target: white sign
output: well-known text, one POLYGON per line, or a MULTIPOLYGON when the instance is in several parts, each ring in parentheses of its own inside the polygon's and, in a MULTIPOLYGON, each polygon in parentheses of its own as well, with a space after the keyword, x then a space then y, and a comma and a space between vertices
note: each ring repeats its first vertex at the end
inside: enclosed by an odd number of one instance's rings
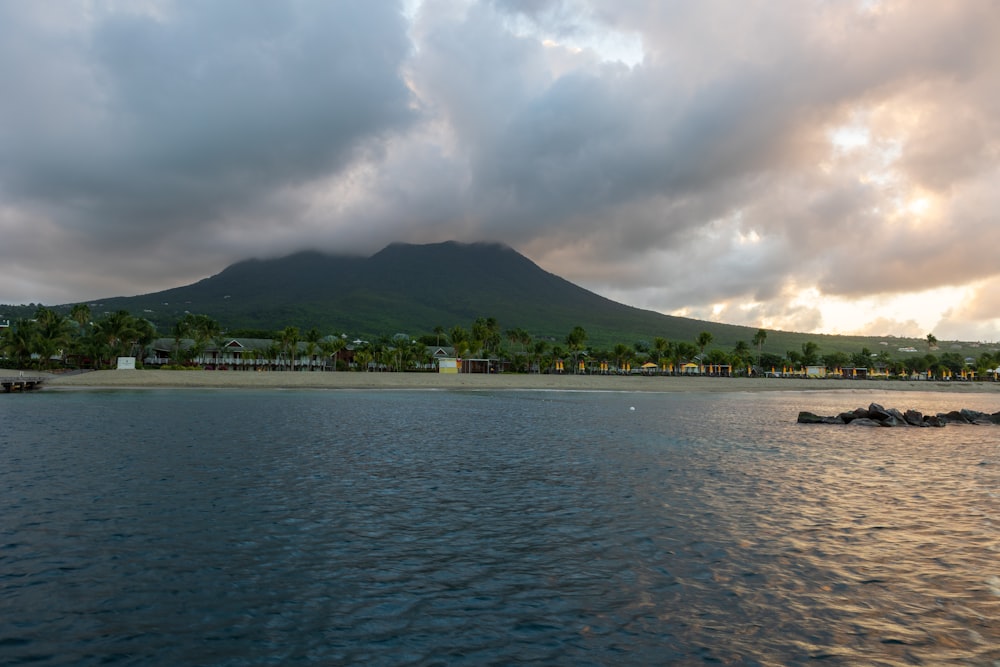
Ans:
POLYGON ((134 357, 117 357, 117 370, 134 370, 136 358, 134 357))

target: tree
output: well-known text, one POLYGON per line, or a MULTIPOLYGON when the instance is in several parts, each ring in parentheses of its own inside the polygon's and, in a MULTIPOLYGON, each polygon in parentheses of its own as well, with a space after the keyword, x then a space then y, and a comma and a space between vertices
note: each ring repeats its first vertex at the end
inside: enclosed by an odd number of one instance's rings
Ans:
POLYGON ((941 355, 940 361, 940 365, 949 370, 953 374, 959 374, 965 366, 965 361, 963 356, 956 352, 946 352, 941 355))
POLYGON ((675 367, 679 373, 683 364, 688 361, 691 361, 698 352, 698 348, 693 344, 687 341, 681 341, 674 347, 675 357, 675 367))
POLYGON ((84 334, 91 320, 91 310, 87 304, 76 304, 71 307, 70 314, 70 319, 78 325, 78 331, 80 335, 84 334))
POLYGON ((587 334, 583 327, 578 325, 573 328, 566 338, 565 342, 573 359, 573 372, 577 373, 577 363, 579 355, 582 352, 586 342, 587 334))
POLYGON ((313 327, 306 332, 304 337, 306 342, 306 354, 308 358, 308 362, 309 370, 313 370, 313 358, 319 345, 322 336, 320 332, 317 328, 313 327))
POLYGON ((132 343, 131 356, 139 357, 140 359, 145 357, 148 346, 157 338, 157 332, 154 324, 147 319, 143 318, 134 318, 134 324, 133 331, 134 335, 132 343))
POLYGON ((700 354, 704 355, 705 348, 714 340, 713 335, 707 331, 703 331, 698 334, 696 341, 700 354))
POLYGON ((326 358, 333 357, 333 367, 335 372, 337 369, 337 363, 339 359, 339 352, 346 347, 346 341, 340 337, 336 336, 329 336, 322 339, 319 344, 322 352, 326 358))
MULTIPOLYGON (((716 348, 709 351, 705 359, 708 364, 716 367, 729 365, 731 369, 732 358, 723 349, 716 348)), ((721 369, 716 368, 716 374, 721 374, 721 369)))
POLYGON ((767 331, 763 329, 759 329, 754 335, 752 339, 753 344, 757 346, 758 353, 757 358, 757 363, 759 367, 761 363, 761 354, 762 346, 767 338, 767 331))
POLYGON ((625 365, 631 357, 632 351, 629 347, 622 343, 619 343, 614 346, 613 351, 616 367, 619 371, 623 370, 625 365))
POLYGON ((369 370, 369 367, 374 357, 372 350, 367 345, 359 348, 354 351, 354 360, 356 367, 360 370, 365 371, 369 370))
POLYGON ((456 357, 461 358, 466 356, 469 348, 469 334, 460 326, 454 326, 450 332, 449 335, 456 357))
POLYGON ((842 368, 850 363, 850 356, 844 352, 837 351, 823 355, 822 360, 825 366, 830 369, 842 368))
POLYGON ((190 356, 188 352, 183 349, 183 340, 189 338, 190 334, 190 330, 189 321, 183 318, 173 324, 171 331, 171 335, 173 339, 172 357, 171 361, 175 364, 179 364, 185 361, 188 361, 190 356))
POLYGON ((656 354, 657 363, 662 369, 669 363, 669 359, 671 348, 670 342, 665 337, 655 337, 653 343, 653 348, 656 354))
POLYGON ((295 370, 295 362, 298 355, 298 345, 300 334, 298 327, 290 326, 281 331, 279 339, 282 352, 288 360, 290 370, 295 370))
POLYGON ((854 367, 859 368, 867 368, 871 365, 872 355, 871 351, 867 347, 863 347, 860 352, 855 353, 851 355, 851 362, 854 367))
POLYGON ((802 353, 801 360, 802 365, 810 366, 815 365, 818 359, 818 351, 819 347, 814 341, 807 341, 801 344, 802 353))
POLYGON ((38 368, 51 368, 53 357, 59 357, 60 361, 65 361, 65 351, 70 341, 71 335, 71 325, 69 320, 49 308, 39 307, 36 311, 34 319, 35 321, 33 346, 32 353, 38 355, 38 368))
POLYGON ((125 356, 131 356, 135 342, 146 333, 146 328, 140 324, 138 319, 124 309, 108 314, 93 323, 92 334, 96 339, 95 349, 101 349, 109 358, 109 362, 116 357, 125 356))
MULTIPOLYGON (((171 327, 171 335, 173 339, 173 363, 180 363, 190 361, 201 356, 210 341, 218 341, 223 334, 221 325, 208 315, 187 313, 171 327), (190 348, 184 349, 183 341, 190 338, 191 342, 190 348)), ((221 345, 219 351, 221 355, 221 345)))
POLYGON ((547 341, 543 340, 536 340, 532 346, 531 351, 531 356, 532 362, 537 368, 539 372, 541 372, 542 364, 542 360, 547 351, 549 345, 547 341))
POLYGON ((938 340, 933 333, 928 333, 926 337, 927 344, 929 350, 934 350, 938 348, 938 340))
POLYGON ((531 341, 531 336, 527 331, 521 328, 513 328, 505 331, 504 336, 512 345, 519 344, 522 353, 526 350, 531 341))
POLYGON ((750 361, 750 348, 746 341, 741 340, 737 342, 731 355, 734 363, 744 367, 749 365, 750 361))
POLYGON ((3 332, 4 348, 6 354, 10 356, 19 368, 25 368, 29 367, 34 349, 34 343, 37 327, 36 322, 26 318, 19 318, 3 332))

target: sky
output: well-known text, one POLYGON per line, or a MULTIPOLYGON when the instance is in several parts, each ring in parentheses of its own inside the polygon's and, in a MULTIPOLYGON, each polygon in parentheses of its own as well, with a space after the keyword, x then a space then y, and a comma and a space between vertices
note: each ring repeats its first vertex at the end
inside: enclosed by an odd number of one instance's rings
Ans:
POLYGON ((0 0, 0 303, 62 304, 152 292, 193 283, 243 259, 277 257, 305 249, 369 256, 391 242, 505 242, 550 272, 616 301, 673 315, 797 332, 908 336, 990 342, 1000 340, 1000 8, 999 0, 481 0, 287 0, 282 2, 131 0, 64 0, 56 4, 0 0))

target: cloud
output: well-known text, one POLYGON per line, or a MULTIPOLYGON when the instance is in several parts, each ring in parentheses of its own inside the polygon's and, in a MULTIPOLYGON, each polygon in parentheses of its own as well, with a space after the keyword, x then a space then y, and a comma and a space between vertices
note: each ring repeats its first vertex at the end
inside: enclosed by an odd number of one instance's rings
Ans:
POLYGON ((1000 27, 990 0, 935 4, 895 0, 837 4, 754 0, 735 11, 730 2, 652 2, 644 0, 412 0, 404 5, 365 2, 185 3, 164 0, 137 5, 69 3, 58 12, 44 5, 0 2, 0 176, 2 257, 69 267, 74 288, 51 269, 0 289, 0 300, 73 299, 171 287, 215 272, 231 261, 313 247, 369 253, 392 241, 495 240, 506 242, 567 279, 632 305, 745 324, 820 331, 897 325, 906 332, 936 324, 988 338, 998 323, 989 310, 942 300, 946 290, 995 281, 1000 150, 1000 97, 993 72, 1000 57, 1000 27), (920 316, 886 312, 916 293, 926 297, 920 316), (837 308, 852 302, 870 310, 849 317, 837 308), (86 276, 96 257, 104 261, 100 276, 86 276))
POLYGON ((5 43, 3 85, 7 92, 5 107, 18 121, 3 137, 0 178, 5 198, 26 210, 36 209, 77 238, 82 247, 139 250, 175 242, 184 234, 201 234, 229 216, 245 217, 252 227, 274 222, 256 219, 261 200, 281 188, 326 176, 348 166, 361 146, 386 134, 403 130, 413 120, 409 92, 398 70, 410 47, 402 15, 390 3, 295 3, 248 5, 236 2, 215 2, 197 6, 184 2, 158 4, 156 14, 130 11, 87 14, 81 6, 76 17, 85 27, 68 29, 54 8, 23 13, 13 3, 4 7, 5 31, 22 33, 23 39, 5 43))

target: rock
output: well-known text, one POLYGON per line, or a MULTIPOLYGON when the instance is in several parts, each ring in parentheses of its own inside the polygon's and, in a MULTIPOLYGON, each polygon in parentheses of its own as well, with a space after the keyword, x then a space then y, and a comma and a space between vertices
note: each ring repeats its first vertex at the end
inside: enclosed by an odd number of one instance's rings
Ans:
POLYGON ((895 408, 887 408, 886 411, 896 423, 893 425, 900 425, 904 426, 909 425, 905 418, 904 414, 895 408))
POLYGON ((850 424, 858 426, 897 426, 942 427, 949 423, 968 424, 1000 424, 1000 411, 991 414, 970 409, 953 410, 949 412, 926 415, 916 410, 908 409, 904 412, 894 408, 888 408, 876 403, 871 403, 867 409, 863 408, 842 412, 835 416, 823 416, 807 411, 799 412, 797 423, 820 424, 850 424))
POLYGON ((824 423, 824 418, 811 412, 805 411, 800 411, 797 419, 797 423, 808 424, 815 424, 824 423))
POLYGON ((848 424, 859 417, 856 411, 848 411, 837 414, 837 416, 843 423, 848 424))
POLYGON ((896 426, 907 425, 902 413, 893 408, 886 409, 882 405, 875 403, 871 403, 868 409, 868 418, 877 422, 885 426, 896 426))
POLYGON ((879 421, 884 421, 890 416, 889 414, 882 405, 875 403, 871 403, 868 408, 867 413, 867 418, 879 421))
POLYGON ((963 408, 959 412, 969 423, 976 424, 986 424, 991 423, 990 416, 985 413, 973 410, 963 408))
POLYGON ((904 412, 903 417, 906 423, 913 426, 924 427, 929 425, 924 421, 924 417, 922 413, 915 410, 909 409, 904 412))
POLYGON ((947 422, 962 423, 969 423, 960 411, 954 410, 947 413, 938 413, 937 417, 947 422))

